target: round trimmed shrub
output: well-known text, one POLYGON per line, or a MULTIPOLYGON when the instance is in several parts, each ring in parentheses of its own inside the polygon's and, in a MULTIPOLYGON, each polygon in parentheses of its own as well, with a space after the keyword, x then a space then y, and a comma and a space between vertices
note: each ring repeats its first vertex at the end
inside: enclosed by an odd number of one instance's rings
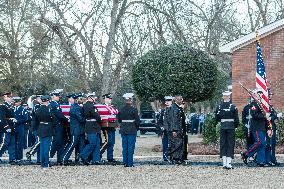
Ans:
POLYGON ((182 95, 186 101, 194 102, 203 101, 211 98, 217 86, 217 74, 218 74, 216 62, 204 52, 181 44, 170 44, 172 45, 163 46, 154 50, 152 50, 143 55, 136 63, 133 68, 132 75, 132 80, 134 89, 139 97, 140 98, 147 101, 151 101, 161 99, 166 95, 182 95))

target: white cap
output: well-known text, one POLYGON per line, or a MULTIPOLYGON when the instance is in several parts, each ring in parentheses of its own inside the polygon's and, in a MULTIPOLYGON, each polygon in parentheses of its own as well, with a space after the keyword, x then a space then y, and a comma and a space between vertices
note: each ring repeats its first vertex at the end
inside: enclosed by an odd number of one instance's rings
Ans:
POLYGON ((133 98, 134 94, 132 93, 126 93, 123 95, 123 99, 124 98, 127 100, 133 98))
POLYGON ((88 97, 92 96, 95 97, 96 95, 96 93, 94 92, 90 92, 92 93, 87 93, 86 96, 88 97))
POLYGON ((171 96, 165 96, 164 99, 167 100, 172 100, 174 98, 171 96))
POLYGON ((56 89, 50 93, 50 95, 59 94, 64 91, 62 90, 64 89, 56 89))
POLYGON ((254 93, 262 92, 262 89, 261 88, 257 88, 253 90, 253 94, 254 93))
POLYGON ((228 91, 224 91, 222 94, 223 96, 227 96, 231 95, 232 92, 228 91))

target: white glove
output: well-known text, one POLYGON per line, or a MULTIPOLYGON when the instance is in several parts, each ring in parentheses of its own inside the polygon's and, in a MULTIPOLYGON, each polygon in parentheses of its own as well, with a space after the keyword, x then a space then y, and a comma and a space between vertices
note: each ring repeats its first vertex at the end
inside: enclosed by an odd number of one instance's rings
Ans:
POLYGON ((282 112, 280 113, 278 113, 277 116, 278 118, 282 118, 283 116, 282 112))
POLYGON ((11 131, 11 129, 7 129, 6 132, 10 133, 11 131))

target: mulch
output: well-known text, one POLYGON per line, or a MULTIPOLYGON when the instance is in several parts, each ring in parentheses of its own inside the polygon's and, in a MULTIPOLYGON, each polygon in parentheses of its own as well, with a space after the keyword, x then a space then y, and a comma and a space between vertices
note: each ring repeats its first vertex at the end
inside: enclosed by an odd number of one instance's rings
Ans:
MULTIPOLYGON (((207 145, 201 142, 197 142, 199 143, 189 143, 188 146, 188 150, 189 154, 196 155, 219 155, 220 151, 219 150, 219 144, 211 144, 207 145)), ((244 151, 246 150, 243 144, 237 142, 236 145, 235 150, 235 154, 240 154, 240 151, 244 151)), ((276 154, 284 154, 284 146, 280 145, 277 145, 276 150, 276 154)), ((162 149, 161 145, 155 145, 152 149, 153 152, 161 152, 162 150, 162 149)))

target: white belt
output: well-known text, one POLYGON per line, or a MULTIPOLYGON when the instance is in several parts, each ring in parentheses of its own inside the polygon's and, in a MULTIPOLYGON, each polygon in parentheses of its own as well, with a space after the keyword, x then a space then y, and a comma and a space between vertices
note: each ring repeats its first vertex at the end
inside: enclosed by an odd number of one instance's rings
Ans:
POLYGON ((131 123, 135 121, 136 120, 122 120, 122 122, 127 123, 131 123))
POLYGON ((86 121, 94 122, 98 120, 95 119, 87 119, 86 121))
POLYGON ((40 124, 49 124, 49 122, 40 122, 40 124))
POLYGON ((234 119, 221 119, 221 122, 234 122, 234 119))

